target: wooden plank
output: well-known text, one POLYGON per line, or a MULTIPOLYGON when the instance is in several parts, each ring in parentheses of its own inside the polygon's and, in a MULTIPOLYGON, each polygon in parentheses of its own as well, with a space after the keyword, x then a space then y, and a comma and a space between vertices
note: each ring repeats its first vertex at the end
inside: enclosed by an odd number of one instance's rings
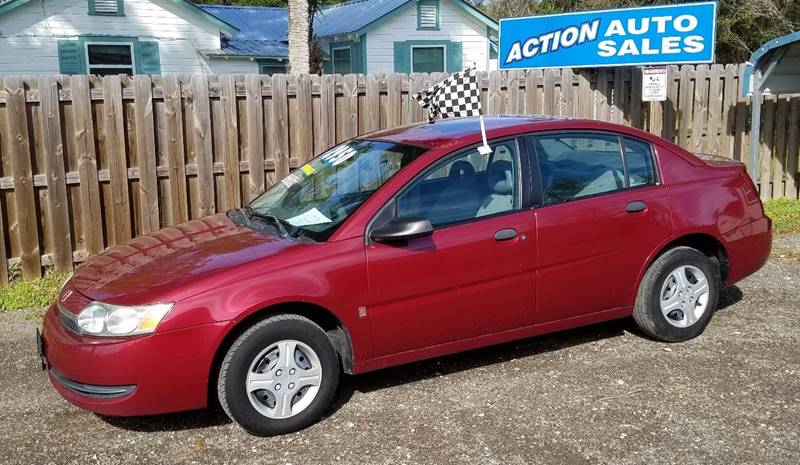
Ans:
MULTIPOLYGON (((248 188, 249 192, 249 198, 252 199, 265 190, 264 161, 264 134, 263 113, 261 89, 262 85, 260 75, 249 74, 245 76, 246 98, 246 118, 247 144, 245 148, 246 157, 250 167, 248 188)), ((285 81, 284 75, 273 75, 274 80, 285 81)))
POLYGON ((720 131, 724 134, 724 128, 720 129, 722 120, 723 90, 723 80, 724 66, 717 64, 711 66, 709 77, 708 106, 708 123, 705 142, 705 149, 709 154, 718 155, 721 145, 720 131))
POLYGON ((663 118, 663 137, 670 141, 675 142, 675 134, 677 122, 677 107, 679 100, 679 78, 680 72, 678 66, 672 65, 667 67, 668 89, 668 98, 663 105, 664 109, 663 118))
MULTIPOLYGON (((28 128, 24 84, 21 78, 9 77, 4 80, 5 100, 7 112, 5 135, 7 153, 15 155, 11 157, 12 173, 14 180, 14 200, 17 219, 18 236, 22 272, 24 279, 33 279, 41 276, 41 263, 37 223, 38 215, 36 208, 32 171, 32 161, 28 128)), ((12 229, 15 225, 9 225, 12 229)))
POLYGON ((501 92, 502 76, 500 71, 495 70, 490 72, 488 75, 488 93, 486 115, 498 115, 502 113, 502 96, 501 92))
POLYGON ((607 68, 600 68, 597 73, 596 94, 597 109, 595 119, 602 121, 610 121, 609 90, 609 76, 607 68))
POLYGON ((297 112, 290 115, 289 126, 291 128, 290 133, 297 136, 292 139, 293 143, 291 149, 293 159, 297 157, 302 164, 311 159, 313 155, 313 139, 312 96, 311 89, 312 83, 309 75, 297 75, 296 94, 297 112))
POLYGON ((380 129, 380 83, 383 78, 383 75, 378 75, 370 74, 366 76, 366 104, 365 127, 365 132, 369 133, 380 129))
POLYGON ((55 77, 47 76, 38 78, 40 97, 42 145, 45 162, 45 170, 47 177, 47 210, 50 239, 53 249, 55 266, 58 271, 68 271, 73 269, 69 211, 65 179, 64 148, 61 127, 61 120, 58 96, 58 86, 55 77))
POLYGON ((787 143, 787 155, 785 196, 791 199, 798 198, 798 159, 800 148, 800 133, 797 129, 800 125, 800 97, 791 97, 788 128, 789 128, 787 143))
POLYGON ((568 116, 570 117, 575 115, 575 110, 573 106, 573 88, 574 74, 571 68, 561 68, 561 75, 560 86, 561 90, 559 102, 559 114, 563 116, 568 116))
POLYGON ((692 75, 694 71, 693 67, 684 64, 680 69, 680 100, 678 110, 679 119, 678 138, 677 144, 691 150, 692 147, 689 140, 690 132, 692 125, 693 108, 695 100, 694 96, 695 90, 695 84, 692 79, 692 75))
POLYGON ((427 77, 425 74, 419 73, 414 73, 409 76, 409 95, 410 97, 407 102, 407 108, 408 122, 419 122, 427 120, 428 116, 424 110, 413 96, 426 88, 425 81, 427 77))
POLYGON ((594 115, 594 95, 591 87, 591 83, 589 77, 589 70, 578 70, 578 89, 576 105, 576 116, 581 118, 592 119, 594 115))
POLYGON ((557 68, 547 68, 544 72, 544 84, 543 113, 547 115, 558 115, 558 93, 556 89, 556 84, 560 79, 560 70, 557 68))
POLYGON ((641 96, 642 98, 642 68, 638 67, 631 68, 631 80, 630 103, 630 125, 636 128, 644 129, 644 117, 641 96))
POLYGON ((625 123, 624 112, 625 80, 625 72, 626 68, 621 67, 617 67, 614 69, 613 80, 612 103, 612 120, 614 123, 621 124, 625 123))
POLYGON ((543 105, 542 101, 541 94, 538 90, 539 83, 543 81, 542 69, 536 69, 534 70, 527 70, 526 77, 525 106, 525 114, 542 114, 543 105))
POLYGON ((110 178, 112 206, 111 216, 112 220, 112 229, 109 240, 110 244, 117 244, 132 238, 131 216, 127 172, 125 133, 121 92, 121 82, 118 75, 103 77, 103 90, 104 94, 103 107, 103 113, 110 178))
POLYGON ((695 72, 695 88, 693 108, 691 140, 691 146, 693 153, 706 153, 706 146, 704 138, 704 132, 707 125, 709 89, 709 70, 708 65, 701 64, 696 67, 695 72))
POLYGON ((402 87, 403 75, 394 73, 388 77, 387 88, 386 116, 387 126, 389 128, 395 127, 402 124, 402 87))
POLYGON ((89 82, 87 76, 72 76, 69 81, 72 94, 72 104, 74 139, 74 151, 78 164, 82 227, 86 251, 91 255, 99 252, 104 248, 103 229, 103 214, 101 208, 100 192, 95 142, 94 122, 92 118, 92 113, 89 82))
POLYGON ((139 218, 141 231, 145 234, 160 229, 160 210, 156 169, 157 164, 156 157, 154 117, 154 109, 152 95, 152 81, 149 75, 135 75, 134 80, 135 105, 136 147, 140 180, 139 185, 139 218))
POLYGON ((176 75, 166 75, 163 79, 164 105, 165 105, 166 153, 169 174, 170 224, 182 223, 188 220, 188 204, 184 147, 182 98, 180 84, 176 75))
POLYGON ((523 81, 524 77, 524 71, 518 70, 510 70, 507 74, 506 101, 506 114, 511 115, 518 115, 522 114, 522 96, 520 90, 520 85, 523 81))
POLYGON ((206 75, 198 74, 192 77, 193 99, 193 133, 195 156, 198 172, 198 212, 201 217, 214 214, 216 210, 215 199, 215 192, 213 170, 213 146, 210 103, 208 92, 208 79, 206 75))
POLYGON ((723 87, 723 102, 721 112, 721 145, 720 154, 726 157, 733 158, 735 131, 735 122, 738 80, 736 78, 736 66, 731 64, 725 65, 723 87))
POLYGON ((288 108, 287 75, 273 75, 272 80, 272 138, 274 146, 272 151, 275 161, 275 176, 276 180, 284 179, 289 173, 290 156, 289 149, 289 119, 288 108))
POLYGON ((343 126, 343 141, 358 136, 358 96, 357 75, 353 74, 343 76, 342 82, 343 102, 344 103, 342 114, 344 119, 341 122, 343 126))
POLYGON ((221 96, 224 117, 225 137, 223 158, 225 193, 225 209, 231 209, 241 207, 241 183, 239 168, 239 134, 238 111, 235 76, 229 74, 220 76, 221 96))
MULTIPOLYGON (((786 165, 785 161, 788 131, 787 123, 788 113, 788 99, 784 97, 777 99, 777 111, 774 132, 772 160, 772 198, 784 197, 784 184, 786 173, 785 169, 786 165)), ((795 132, 799 129, 794 128, 795 132)))
POLYGON ((775 109, 776 103, 775 96, 771 95, 764 96, 762 117, 763 125, 761 136, 760 170, 759 177, 760 196, 763 201, 769 200, 772 196, 771 181, 771 175, 773 148, 775 119, 775 109))
MULTIPOLYGON (((319 116, 319 124, 314 131, 319 133, 319 143, 320 147, 316 153, 321 153, 335 145, 336 135, 336 121, 335 116, 336 112, 335 87, 335 76, 331 75, 324 75, 321 77, 320 98, 320 105, 323 110, 319 116)), ((397 108, 399 112, 400 107, 398 103, 397 108)), ((399 97, 399 89, 398 91, 398 99, 399 97)))
POLYGON ((746 165, 749 171, 750 165, 747 154, 749 154, 749 147, 747 134, 749 134, 749 130, 747 123, 749 113, 749 102, 750 98, 745 96, 741 84, 743 80, 742 78, 746 68, 746 64, 740 64, 738 71, 737 96, 735 126, 734 159, 742 161, 747 161, 746 165))
MULTIPOLYGON (((0 202, 0 287, 3 287, 9 283, 9 272, 8 252, 5 245, 6 244, 7 230, 5 224, 5 218, 7 214, 5 210, 4 203, 0 202)), ((2 140, 2 136, 0 136, 0 143, 2 140)))

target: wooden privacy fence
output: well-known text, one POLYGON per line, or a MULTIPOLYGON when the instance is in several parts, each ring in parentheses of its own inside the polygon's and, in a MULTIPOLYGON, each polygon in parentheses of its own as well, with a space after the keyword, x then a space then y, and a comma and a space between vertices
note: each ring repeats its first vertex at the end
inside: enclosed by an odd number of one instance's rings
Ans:
MULTIPOLYGON (((107 246, 156 229, 242 205, 293 169, 338 142, 371 131, 427 119, 411 96, 445 75, 408 75, 242 76, 75 76, 5 77, 0 80, 0 207, 0 285, 14 277, 37 278, 48 265, 64 271, 107 246)), ((606 120, 643 128, 698 152, 713 153, 737 159, 747 158, 749 105, 739 86, 743 65, 670 67, 668 101, 661 103, 641 103, 641 71, 629 68, 589 70, 554 69, 481 74, 485 114, 550 114, 606 120)), ((797 197, 798 126, 800 118, 800 97, 766 97, 764 110, 760 189, 763 197, 797 197)))

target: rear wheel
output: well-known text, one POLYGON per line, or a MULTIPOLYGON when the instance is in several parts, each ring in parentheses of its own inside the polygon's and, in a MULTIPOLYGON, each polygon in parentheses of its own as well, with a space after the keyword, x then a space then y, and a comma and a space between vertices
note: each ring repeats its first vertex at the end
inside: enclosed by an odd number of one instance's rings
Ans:
POLYGON ((719 269, 717 263, 708 259, 703 253, 688 247, 676 247, 661 255, 648 269, 640 286, 633 314, 634 319, 640 329, 653 338, 669 342, 684 341, 695 337, 702 333, 709 322, 717 304, 720 284, 719 269))
POLYGON ((289 433, 306 427, 318 420, 329 406, 335 394, 339 376, 339 360, 334 348, 325 332, 312 321, 297 315, 279 315, 259 322, 247 330, 233 343, 222 363, 218 380, 218 394, 221 405, 229 417, 253 434, 264 436, 289 433))

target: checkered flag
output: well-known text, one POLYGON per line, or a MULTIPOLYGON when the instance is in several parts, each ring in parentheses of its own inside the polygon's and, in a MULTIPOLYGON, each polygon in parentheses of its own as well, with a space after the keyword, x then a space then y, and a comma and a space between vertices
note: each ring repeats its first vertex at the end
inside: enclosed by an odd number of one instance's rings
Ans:
POLYGON ((429 121, 433 122, 438 115, 442 118, 481 116, 480 90, 476 68, 473 66, 467 70, 457 73, 434 85, 430 88, 414 95, 418 103, 429 112, 429 121))

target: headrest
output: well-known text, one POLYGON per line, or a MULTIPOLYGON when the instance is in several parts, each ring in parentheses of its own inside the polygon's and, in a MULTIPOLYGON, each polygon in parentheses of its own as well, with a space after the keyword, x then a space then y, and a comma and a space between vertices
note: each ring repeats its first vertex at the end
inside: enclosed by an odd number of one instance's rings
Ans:
POLYGON ((451 165, 448 176, 452 185, 459 186, 465 185, 473 182, 475 178, 475 171, 473 166, 469 162, 462 160, 458 160, 451 165))
POLYGON ((513 169, 511 161, 497 160, 492 162, 487 171, 487 177, 489 189, 495 194, 506 195, 512 194, 513 190, 513 178, 512 171, 513 169))

